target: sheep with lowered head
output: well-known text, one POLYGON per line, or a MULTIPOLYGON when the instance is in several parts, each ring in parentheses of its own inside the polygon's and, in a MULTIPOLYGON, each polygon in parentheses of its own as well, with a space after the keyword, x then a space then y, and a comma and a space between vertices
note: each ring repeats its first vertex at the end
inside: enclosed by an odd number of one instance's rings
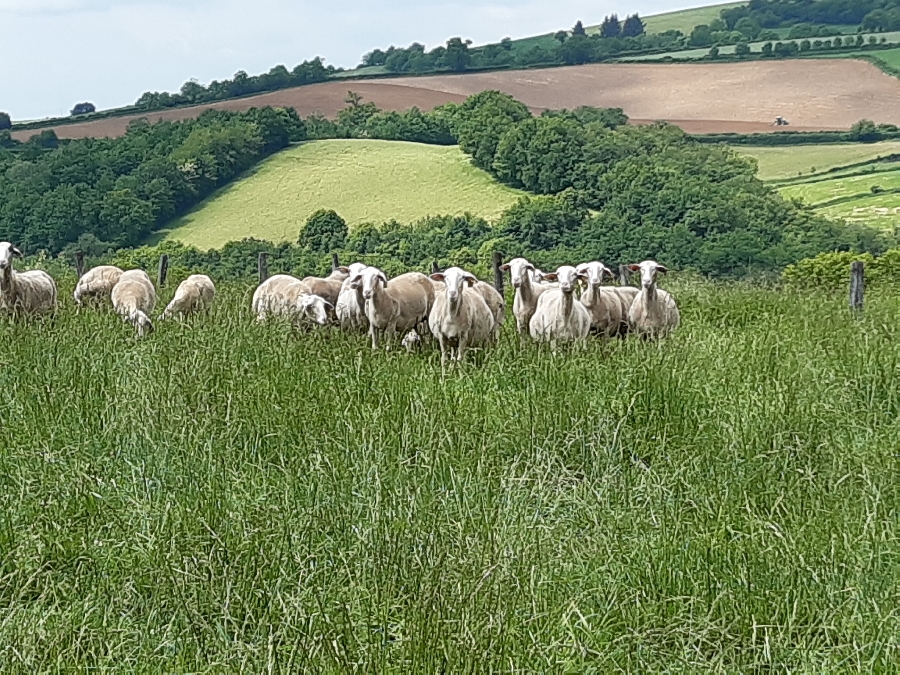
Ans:
POLYGON ((539 342, 549 342, 554 350, 558 343, 585 341, 588 336, 591 325, 591 317, 589 312, 574 295, 579 280, 585 280, 586 274, 579 274, 573 266, 562 266, 554 273, 544 275, 551 281, 558 281, 560 288, 547 291, 540 296, 535 312, 531 319, 529 327, 532 338, 539 342))
POLYGON ((336 305, 343 282, 350 276, 350 268, 344 266, 340 266, 333 270, 329 276, 324 278, 310 276, 304 277, 301 281, 307 288, 309 294, 316 295, 324 299, 333 307, 336 305))
POLYGON ((215 285, 208 275, 195 274, 187 277, 178 287, 173 298, 160 316, 160 321, 176 316, 185 317, 194 313, 209 309, 213 304, 215 296, 215 285))
POLYGON ((309 293, 309 287, 300 280, 290 275, 279 274, 271 277, 258 286, 252 298, 252 310, 257 316, 257 320, 262 322, 271 316, 282 316, 303 321, 308 321, 318 325, 325 325, 329 323, 333 312, 333 305, 323 298, 309 293))
POLYGON ((23 313, 36 314, 55 311, 57 307, 57 289, 55 281, 49 274, 41 270, 33 270, 22 272, 16 272, 13 267, 13 259, 23 257, 20 250, 8 242, 0 242, 0 310, 10 313, 23 313))
POLYGON ((475 276, 457 267, 452 267, 441 273, 432 274, 431 279, 444 282, 444 290, 436 295, 434 304, 429 315, 429 328, 440 344, 442 365, 448 358, 463 362, 468 347, 483 345, 493 338, 496 322, 495 317, 478 288, 473 288, 478 282, 475 276))
POLYGON ((152 282, 147 274, 142 270, 130 270, 122 273, 118 281, 111 291, 111 298, 113 307, 117 314, 134 325, 139 338, 154 330, 150 315, 156 303, 157 296, 152 282))
POLYGON ((435 299, 435 289, 430 279, 423 274, 416 272, 402 274, 388 281, 387 277, 379 268, 368 267, 353 277, 362 287, 366 316, 369 322, 369 332, 373 349, 377 349, 382 338, 392 340, 397 334, 404 334, 427 320, 435 299))
MULTIPOLYGON (((552 289, 547 285, 535 283, 533 275, 536 271, 535 266, 525 258, 515 258, 501 266, 501 270, 510 272, 511 281, 515 291, 513 306, 513 315, 515 316, 518 334, 523 337, 528 334, 531 320, 537 307, 539 296, 552 289)), ((542 277, 546 276, 541 273, 542 277)))
POLYGON ((628 265, 629 270, 641 273, 641 289, 628 311, 628 319, 631 329, 643 337, 659 337, 667 334, 679 326, 680 320, 680 313, 673 297, 667 292, 657 287, 657 276, 668 272, 667 268, 652 260, 646 260, 640 263, 628 265))
POLYGON ((93 268, 84 273, 77 283, 73 295, 76 304, 79 308, 87 301, 110 301, 111 292, 121 276, 123 272, 120 268, 112 265, 101 265, 93 268))

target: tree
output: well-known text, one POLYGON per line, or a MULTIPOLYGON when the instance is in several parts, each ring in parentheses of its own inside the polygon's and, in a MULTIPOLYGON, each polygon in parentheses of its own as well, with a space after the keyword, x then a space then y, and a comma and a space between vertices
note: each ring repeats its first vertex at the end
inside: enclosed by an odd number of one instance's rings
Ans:
POLYGON ((719 32, 726 31, 728 28, 725 22, 721 18, 717 18, 712 20, 709 24, 709 30, 712 32, 719 32))
POLYGON ((761 34, 762 29, 758 21, 750 17, 741 17, 735 24, 733 29, 743 34, 747 39, 754 40, 761 34))
POLYGON ((715 60, 718 59, 719 55, 719 50, 718 46, 713 46, 710 50, 708 54, 708 56, 711 60, 715 60))
POLYGON ((627 16, 622 28, 621 35, 623 37, 636 37, 643 34, 645 30, 645 25, 636 12, 635 14, 627 16))
POLYGON ((621 25, 617 15, 614 13, 604 18, 604 19, 601 25, 600 32, 601 37, 606 38, 612 38, 619 37, 621 33, 621 25))
POLYGON ((751 49, 749 45, 746 41, 741 41, 736 44, 735 49, 735 54, 738 56, 745 56, 751 54, 751 49))
POLYGON ((696 47, 707 47, 712 45, 713 41, 710 30, 708 25, 702 24, 694 27, 689 38, 689 45, 696 47))
POLYGON ((76 104, 70 112, 72 116, 74 116, 92 113, 96 111, 95 105, 89 102, 85 102, 76 104))
POLYGON ((563 30, 562 30, 555 33, 553 37, 557 41, 561 44, 565 42, 568 37, 568 32, 563 30))
POLYGON ((345 220, 333 210, 327 209, 320 209, 310 216, 301 230, 298 239, 298 244, 302 247, 307 248, 315 253, 324 254, 342 249, 346 242, 348 234, 348 228, 345 220))
POLYGON ((574 35, 560 46, 558 51, 560 60, 567 65, 580 65, 592 61, 593 51, 593 44, 591 40, 584 35, 574 35))
POLYGON ((811 47, 811 43, 810 40, 806 39, 800 42, 800 51, 803 52, 810 51, 811 47))
POLYGON ((842 45, 842 41, 840 37, 835 37, 832 41, 832 45, 836 48, 840 48, 842 45))
POLYGON ((584 28, 581 20, 578 20, 574 26, 572 30, 572 35, 574 36, 578 35, 585 36, 586 32, 584 28))
POLYGON ((349 106, 355 108, 359 106, 362 100, 362 95, 356 92, 349 90, 347 95, 344 100, 349 106))
POLYGON ((9 114, 5 112, 0 112, 0 130, 11 129, 12 125, 11 119, 9 114))
POLYGON ((469 65, 471 61, 471 56, 468 49, 472 40, 463 40, 457 36, 447 41, 446 50, 441 58, 441 64, 453 71, 458 72, 464 71, 469 65))
POLYGON ((763 57, 767 57, 772 56, 773 50, 773 46, 772 42, 767 42, 763 44, 761 49, 761 53, 763 57))

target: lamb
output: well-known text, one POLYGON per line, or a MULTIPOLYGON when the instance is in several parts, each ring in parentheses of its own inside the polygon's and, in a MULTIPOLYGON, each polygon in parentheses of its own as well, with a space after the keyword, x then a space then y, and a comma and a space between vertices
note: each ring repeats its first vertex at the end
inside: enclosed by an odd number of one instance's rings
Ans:
POLYGON ((147 274, 142 270, 130 270, 122 273, 118 281, 111 291, 111 299, 114 310, 125 320, 133 324, 137 331, 138 336, 142 337, 155 329, 149 317, 156 303, 156 292, 152 282, 147 274))
POLYGON ((100 265, 89 270, 79 279, 73 294, 76 304, 79 308, 87 301, 106 301, 110 299, 111 291, 118 281, 123 272, 119 267, 108 265, 100 265))
POLYGON ((444 292, 437 295, 429 316, 429 328, 440 344, 442 365, 449 359, 463 362, 468 347, 482 345, 493 338, 496 320, 483 295, 475 286, 479 283, 475 276, 457 267, 451 267, 444 272, 431 275, 431 279, 444 282, 444 292))
POLYGON ((664 336, 679 326, 680 320, 680 314, 674 299, 669 293, 656 287, 657 274, 664 274, 668 272, 667 268, 650 259, 637 264, 627 265, 632 272, 640 272, 642 287, 630 308, 628 316, 628 320, 632 329, 644 338, 664 336))
POLYGON ((524 258, 515 258, 501 266, 501 270, 510 272, 511 282, 515 289, 515 295, 513 305, 513 313, 515 317, 519 336, 523 337, 528 333, 530 322, 536 310, 539 297, 551 288, 549 286, 534 283, 532 275, 535 271, 534 265, 524 258))
POLYGON ((13 269, 13 259, 23 257, 20 250, 8 242, 0 242, 0 310, 13 314, 21 313, 37 314, 53 312, 57 309, 57 289, 55 281, 49 274, 41 270, 17 272, 13 269))
POLYGON ((312 295, 316 295, 324 299, 333 307, 336 305, 343 283, 350 275, 350 269, 344 266, 340 266, 333 270, 329 276, 324 278, 309 276, 303 278, 302 282, 308 289, 308 293, 312 295))
POLYGON ((614 277, 612 271, 600 262, 595 261, 581 264, 576 269, 577 273, 586 275, 586 287, 579 300, 588 310, 591 316, 591 330, 604 336, 611 337, 624 334, 627 330, 627 314, 628 308, 625 303, 625 298, 617 292, 618 288, 603 287, 602 283, 605 277, 614 277))
POLYGON ((373 349, 377 349, 381 338, 393 339, 395 335, 408 332, 427 320, 435 299, 434 287, 428 277, 418 272, 411 272, 397 276, 388 283, 388 279, 380 269, 373 267, 368 267, 353 277, 354 281, 362 284, 366 316, 369 322, 369 331, 373 349))
POLYGON ((366 265, 359 263, 354 263, 349 266, 350 275, 342 283, 335 308, 336 315, 342 329, 350 331, 356 331, 367 332, 369 326, 365 311, 365 305, 360 281, 356 280, 357 275, 366 269, 366 265))
POLYGON ((163 320, 176 316, 184 317, 203 310, 207 310, 211 307, 215 297, 215 287, 212 280, 207 275, 195 274, 186 278, 178 287, 173 298, 158 319, 163 320))
POLYGON ((558 342, 570 342, 585 341, 589 333, 591 325, 591 315, 582 303, 573 296, 578 280, 587 278, 585 274, 579 274, 573 266, 560 266, 555 273, 545 275, 549 280, 559 280, 559 288, 547 291, 540 296, 537 307, 529 325, 532 338, 539 342, 549 342, 554 350, 558 342))
POLYGON ((306 319, 317 325, 326 325, 330 320, 330 316, 333 311, 333 305, 323 298, 309 293, 309 287, 294 276, 279 274, 271 277, 257 287, 252 300, 252 308, 259 322, 264 322, 269 316, 282 316, 298 319, 306 319))

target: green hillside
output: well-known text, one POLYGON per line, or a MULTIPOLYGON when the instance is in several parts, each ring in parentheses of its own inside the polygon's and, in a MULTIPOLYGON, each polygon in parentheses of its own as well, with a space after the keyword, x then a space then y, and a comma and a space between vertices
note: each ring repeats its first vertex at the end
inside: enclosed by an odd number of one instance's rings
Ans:
POLYGON ((321 208, 334 209, 343 216, 351 227, 366 222, 381 223, 391 219, 410 222, 429 215, 470 213, 494 220, 522 194, 496 182, 486 173, 472 166, 466 156, 456 147, 443 147, 401 142, 369 140, 328 140, 301 144, 278 154, 263 163, 249 174, 174 223, 163 236, 205 249, 250 236, 278 241, 295 239, 301 226, 310 214, 321 208))
POLYGON ((720 11, 747 4, 743 2, 733 2, 683 10, 644 17, 646 32, 651 33, 660 33, 670 30, 678 30, 688 36, 694 27, 701 24, 708 24, 715 19, 720 18, 720 11))
POLYGON ((809 175, 852 164, 869 161, 895 154, 900 154, 900 141, 887 141, 878 143, 860 144, 809 145, 774 147, 734 147, 735 151, 742 155, 754 157, 759 163, 759 177, 764 180, 774 180, 794 178, 801 174, 809 175))

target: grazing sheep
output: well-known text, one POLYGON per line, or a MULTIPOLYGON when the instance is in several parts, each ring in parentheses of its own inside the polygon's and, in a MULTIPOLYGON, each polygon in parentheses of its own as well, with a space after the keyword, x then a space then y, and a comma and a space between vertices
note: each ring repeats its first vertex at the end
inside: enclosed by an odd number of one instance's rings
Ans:
POLYGON ((333 307, 336 305, 343 283, 350 275, 350 268, 343 266, 335 268, 328 277, 324 278, 309 276, 303 278, 302 282, 308 289, 309 294, 316 295, 324 299, 333 307))
POLYGON ((380 268, 368 267, 352 278, 362 284, 366 316, 369 322, 369 331, 373 349, 377 349, 381 338, 392 339, 395 335, 409 331, 428 319, 435 297, 434 287, 428 277, 418 272, 412 272, 400 275, 389 281, 380 268))
POLYGON ((125 320, 133 324, 140 338, 155 329, 149 317, 156 303, 156 292, 152 282, 147 274, 142 270, 130 270, 122 273, 118 281, 111 291, 111 299, 114 310, 125 320))
POLYGON ((88 270, 78 281, 73 295, 76 305, 80 308, 86 301, 99 300, 104 302, 110 300, 111 292, 121 276, 123 272, 119 267, 108 265, 101 265, 88 270))
POLYGON ((534 283, 532 275, 536 271, 534 265, 524 258, 515 258, 500 267, 502 271, 509 271, 512 284, 515 289, 515 295, 513 305, 513 313, 515 317, 519 335, 523 337, 528 333, 530 322, 536 310, 539 298, 544 292, 551 290, 549 286, 534 283))
POLYGON ((632 272, 640 272, 642 288, 630 308, 628 316, 628 320, 632 330, 644 337, 662 337, 679 326, 680 320, 680 314, 674 299, 669 293, 656 287, 657 274, 666 274, 668 269, 652 260, 647 260, 637 264, 627 265, 632 272))
POLYGON ((262 322, 271 316, 285 316, 293 319, 308 320, 317 325, 329 324, 330 315, 333 311, 333 305, 323 298, 309 293, 309 287, 300 280, 290 275, 279 274, 271 277, 257 287, 252 300, 252 310, 257 316, 257 320, 262 322))
POLYGON ((349 266, 350 276, 343 281, 335 308, 336 315, 342 329, 350 331, 356 331, 367 332, 369 325, 365 312, 365 303, 362 294, 361 280, 357 280, 357 275, 366 269, 366 265, 359 263, 354 263, 349 266))
POLYGON ((478 346, 484 344, 493 338, 496 320, 483 295, 475 286, 479 283, 475 276, 457 267, 451 267, 444 272, 430 275, 432 280, 444 282, 444 292, 437 294, 429 316, 429 328, 440 344, 442 365, 448 358, 463 362, 468 346, 478 346))
POLYGON ((612 271, 600 262, 595 261, 581 264, 576 269, 577 273, 586 275, 586 286, 580 298, 580 302, 587 308, 591 316, 591 330, 607 337, 611 337, 623 334, 627 329, 627 310, 624 299, 621 295, 617 293, 615 288, 603 287, 602 283, 605 277, 614 277, 612 271))
POLYGON ((31 313, 36 314, 55 311, 57 307, 57 287, 52 277, 44 271, 36 270, 17 272, 13 269, 13 258, 23 258, 20 250, 8 242, 0 242, 0 310, 13 314, 21 313, 31 313))
POLYGON ((530 322, 530 333, 533 339, 539 342, 549 342, 554 350, 558 342, 567 342, 584 341, 588 336, 591 325, 591 315, 581 302, 573 296, 579 279, 584 279, 587 275, 578 273, 573 266, 561 266, 555 273, 544 275, 551 280, 558 280, 560 288, 547 291, 540 296, 536 310, 530 322))
POLYGON ((473 289, 477 291, 484 299, 491 313, 493 322, 491 333, 492 340, 496 342, 499 338, 499 332, 505 317, 505 301, 502 295, 491 284, 478 280, 474 285, 473 289))
POLYGON ((195 274, 188 277, 179 285, 173 298, 160 316, 161 321, 177 315, 183 317, 210 308, 215 298, 215 287, 212 280, 207 275, 195 274))

